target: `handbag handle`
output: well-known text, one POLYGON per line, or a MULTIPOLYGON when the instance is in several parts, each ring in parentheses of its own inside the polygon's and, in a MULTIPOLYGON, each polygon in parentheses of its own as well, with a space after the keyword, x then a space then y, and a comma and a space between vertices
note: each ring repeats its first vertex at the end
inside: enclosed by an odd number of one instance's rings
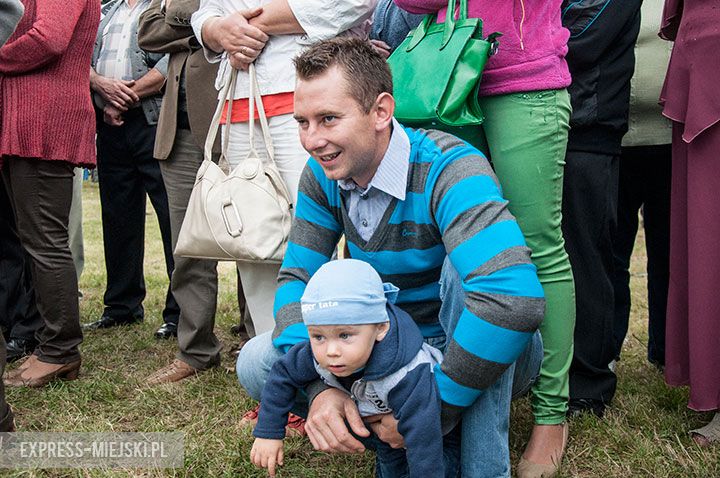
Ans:
MULTIPOLYGON (((435 22, 437 18, 437 14, 430 14, 425 16, 419 25, 415 29, 412 38, 405 50, 408 52, 415 48, 422 40, 426 35, 431 24, 435 22)), ((448 6, 446 12, 446 17, 444 27, 443 39, 441 45, 440 50, 444 49, 449 42, 454 31, 456 23, 455 16, 455 7, 457 0, 448 0, 448 6)), ((458 20, 466 20, 468 15, 468 7, 467 0, 460 0, 459 16, 458 20)))
MULTIPOLYGON (((222 171, 228 174, 230 168, 227 156, 229 141, 229 130, 231 122, 234 94, 234 89, 237 79, 237 69, 232 68, 229 80, 222 89, 219 101, 212 119, 205 143, 204 154, 204 159, 212 161, 212 148, 219 129, 219 123, 225 103, 228 102, 228 110, 226 116, 226 132, 218 164, 222 171)), ((251 63, 249 68, 250 84, 249 109, 249 118, 250 152, 254 152, 254 107, 257 106, 266 147, 270 160, 274 162, 274 149, 269 131, 269 128, 262 101, 257 85, 255 65, 251 63)))

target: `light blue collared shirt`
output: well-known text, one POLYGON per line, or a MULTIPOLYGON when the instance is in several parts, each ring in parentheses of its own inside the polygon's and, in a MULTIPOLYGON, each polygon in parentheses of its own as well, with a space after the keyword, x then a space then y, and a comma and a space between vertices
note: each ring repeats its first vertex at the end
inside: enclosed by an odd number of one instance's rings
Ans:
POLYGON ((362 238, 366 241, 370 239, 378 226, 393 197, 401 201, 405 199, 409 166, 409 158, 411 149, 409 139, 402 126, 393 117, 392 124, 393 130, 387 150, 367 188, 363 190, 351 179, 337 181, 339 187, 349 192, 348 211, 348 216, 362 238))

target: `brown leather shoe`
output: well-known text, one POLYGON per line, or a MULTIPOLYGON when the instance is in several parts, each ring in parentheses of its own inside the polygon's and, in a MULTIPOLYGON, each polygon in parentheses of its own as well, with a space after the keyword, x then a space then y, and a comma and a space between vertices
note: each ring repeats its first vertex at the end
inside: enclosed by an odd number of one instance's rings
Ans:
POLYGON ((18 372, 4 378, 4 385, 12 387, 21 387, 40 388, 45 386, 55 379, 74 380, 78 378, 81 360, 64 364, 56 364, 44 362, 39 359, 34 355, 20 366, 15 372, 18 372))
POLYGON ((22 371, 31 366, 37 360, 37 356, 33 354, 29 356, 23 360, 19 361, 19 366, 12 370, 6 370, 3 377, 4 380, 16 377, 22 373, 22 371))
POLYGON ((198 369, 197 369, 178 359, 176 359, 168 365, 158 370, 152 374, 145 380, 148 385, 156 385, 177 382, 189 377, 194 376, 203 371, 198 369))

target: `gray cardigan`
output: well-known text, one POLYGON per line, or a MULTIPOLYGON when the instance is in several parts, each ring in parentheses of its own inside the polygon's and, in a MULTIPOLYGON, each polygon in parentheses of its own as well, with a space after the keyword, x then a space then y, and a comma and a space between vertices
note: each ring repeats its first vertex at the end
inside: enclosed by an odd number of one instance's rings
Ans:
POLYGON ((0 0, 0 47, 5 44, 5 43, 14 31, 17 24, 23 15, 24 7, 22 3, 18 0, 0 0))
MULTIPOLYGON (((134 79, 138 79, 144 76, 153 68, 157 69, 163 76, 167 77, 168 59, 168 54, 149 53, 141 49, 138 45, 138 23, 134 23, 131 33, 131 54, 130 61, 134 79)), ((101 11, 102 17, 98 29, 91 62, 91 66, 95 69, 103 43, 103 32, 122 0, 112 0, 103 6, 101 11)), ((148 124, 157 124, 162 101, 162 93, 141 99, 141 104, 148 124)), ((94 93, 96 106, 99 95, 94 93)))

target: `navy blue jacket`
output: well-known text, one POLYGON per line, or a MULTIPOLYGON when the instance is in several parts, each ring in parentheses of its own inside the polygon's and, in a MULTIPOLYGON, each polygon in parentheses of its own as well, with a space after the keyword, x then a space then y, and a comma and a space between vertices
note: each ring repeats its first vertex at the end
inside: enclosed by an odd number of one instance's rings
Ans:
MULTIPOLYGON (((417 326, 409 315, 394 305, 389 305, 390 328, 384 339, 376 343, 365 367, 363 376, 351 385, 351 396, 355 401, 362 416, 391 412, 398 421, 398 430, 404 437, 410 477, 443 477, 443 442, 440 421, 440 398, 432 368, 441 358, 440 352, 426 344, 417 326)), ((295 345, 274 364, 263 390, 258 420, 254 435, 259 438, 284 439, 286 421, 298 390, 318 379, 322 379, 329 385, 347 392, 335 377, 316 363, 308 340, 295 345)))

